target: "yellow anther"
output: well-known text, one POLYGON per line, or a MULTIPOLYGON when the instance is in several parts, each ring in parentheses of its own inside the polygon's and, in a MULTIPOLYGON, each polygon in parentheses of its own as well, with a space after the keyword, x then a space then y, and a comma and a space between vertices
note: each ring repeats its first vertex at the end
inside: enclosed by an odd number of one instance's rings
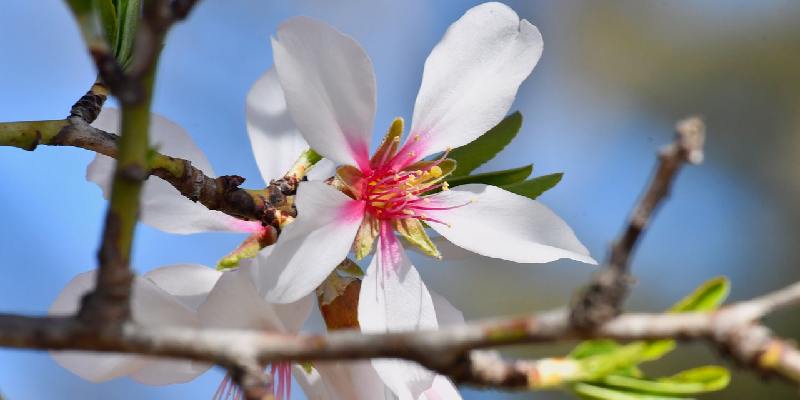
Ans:
POLYGON ((421 137, 420 136, 419 134, 414 134, 413 139, 415 141, 419 141, 421 137))
POLYGON ((441 168, 437 165, 431 167, 429 171, 430 175, 434 177, 435 178, 442 176, 443 172, 441 168))
POLYGON ((375 181, 371 181, 370 183, 369 181, 369 186, 376 186, 377 184, 377 182, 375 181))
POLYGON ((445 191, 449 190, 449 184, 445 181, 446 182, 442 182, 442 190, 445 191))

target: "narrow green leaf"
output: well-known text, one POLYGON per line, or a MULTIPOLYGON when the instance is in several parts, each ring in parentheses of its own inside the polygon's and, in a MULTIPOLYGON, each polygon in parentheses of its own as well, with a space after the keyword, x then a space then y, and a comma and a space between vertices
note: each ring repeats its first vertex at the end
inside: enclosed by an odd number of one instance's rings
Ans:
MULTIPOLYGON (((730 288, 730 283, 728 279, 724 277, 716 277, 705 282, 691 293, 672 306, 669 311, 670 313, 711 311, 721 306, 729 294, 730 288)), ((676 344, 674 340, 659 340, 649 342, 642 354, 642 361, 649 361, 658 359, 675 348, 676 344)))
POLYGON ((625 370, 627 374, 631 372, 626 369, 637 364, 646 345, 644 342, 634 342, 626 345, 621 345, 611 351, 595 354, 581 359, 580 363, 587 380, 596 380, 604 377, 610 374, 625 370))
POLYGON ((614 341, 605 339, 601 339, 599 340, 591 340, 582 342, 576 346, 568 356, 569 357, 578 360, 597 355, 610 353, 618 349, 621 345, 614 341))
POLYGON ((730 281, 725 277, 716 277, 707 281, 690 294, 674 305, 670 310, 670 312, 678 313, 683 312, 695 312, 710 311, 716 309, 724 302, 728 295, 730 290, 730 281))
POLYGON ((686 370, 666 378, 663 378, 662 381, 674 382, 697 383, 702 383, 705 387, 707 391, 711 391, 724 389, 730 383, 730 372, 724 367, 710 365, 686 370))
POLYGON ((527 197, 531 199, 535 199, 546 191, 556 186, 561 180, 563 176, 563 173, 556 173, 552 174, 540 176, 521 182, 520 182, 502 187, 511 192, 527 197))
POLYGON ((115 6, 112 0, 94 0, 94 5, 100 16, 106 40, 110 47, 115 45, 117 33, 117 15, 115 6))
POLYGON ((592 384, 584 383, 578 383, 572 386, 572 390, 583 399, 602 400, 688 400, 684 397, 670 397, 651 394, 639 393, 623 391, 592 384))
MULTIPOLYGON (((460 176, 447 179, 448 184, 452 187, 474 183, 479 183, 502 187, 522 181, 530 175, 533 169, 533 165, 528 165, 522 167, 504 170, 490 172, 467 176, 460 176)), ((460 164, 458 164, 454 173, 460 170, 460 164)))
POLYGON ((510 143, 517 134, 522 124, 522 116, 520 112, 515 112, 508 116, 494 127, 472 142, 452 150, 449 154, 447 158, 456 159, 458 166, 453 176, 466 176, 483 164, 493 158, 510 143))
POLYGON ((666 395, 691 395, 720 390, 726 387, 730 380, 730 374, 725 368, 717 366, 705 366, 684 371, 674 376, 653 380, 614 375, 605 377, 601 382, 605 385, 637 392, 666 395))
POLYGON ((68 0, 67 3, 70 8, 75 15, 79 17, 83 16, 91 12, 92 8, 92 0, 68 0))
POLYGON ((141 13, 141 0, 119 0, 117 3, 118 29, 114 46, 116 57, 121 66, 125 68, 129 65, 133 52, 134 41, 137 27, 141 13))

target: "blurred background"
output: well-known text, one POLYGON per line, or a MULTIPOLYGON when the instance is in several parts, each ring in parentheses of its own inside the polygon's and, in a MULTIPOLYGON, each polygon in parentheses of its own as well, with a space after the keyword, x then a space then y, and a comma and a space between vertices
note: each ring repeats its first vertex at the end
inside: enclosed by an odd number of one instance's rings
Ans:
MULTIPOLYGON (((800 3, 789 1, 630 1, 508 1, 510 6, 541 29, 546 44, 543 58, 520 90, 515 106, 526 118, 518 138, 484 169, 508 168, 534 162, 536 175, 564 171, 563 183, 540 198, 570 224, 597 259, 602 259, 654 166, 656 149, 671 139, 673 122, 689 114, 705 115, 709 131, 706 163, 682 171, 672 196, 645 237, 633 263, 639 281, 628 304, 629 310, 660 311, 710 277, 726 274, 733 282, 732 300, 745 299, 800 279, 800 252, 795 239, 800 236, 800 63, 800 3)), ((360 41, 373 59, 378 80, 377 132, 383 132, 395 115, 410 118, 425 58, 449 25, 478 1, 305 0, 290 2, 258 0, 205 0, 169 35, 160 66, 153 110, 186 127, 220 174, 239 174, 260 183, 245 132, 244 99, 250 85, 272 64, 269 38, 281 21, 297 14, 321 18, 360 41)), ((95 255, 106 205, 97 186, 84 181, 85 168, 94 155, 82 149, 41 147, 34 152, 0 147, 0 312, 42 314, 73 275, 95 267, 95 255)), ((58 0, 23 1, 4 1, 0 14, 0 121, 62 118, 94 81, 95 71, 66 7, 58 0)), ((477 258, 460 263, 417 262, 429 286, 449 298, 469 319, 553 307, 566 303, 575 289, 586 282, 593 269, 573 261, 525 266, 477 258)), ((86 383, 54 363, 46 353, 2 349, 0 353, 0 391, 10 400, 66 398, 95 399, 210 399, 223 373, 216 369, 187 384, 155 388, 122 379, 102 384, 86 383)), ((170 235, 141 225, 136 238, 134 264, 140 272, 181 261, 212 265, 243 238, 232 234, 170 235)), ((736 369, 732 386, 708 399, 795 398, 797 389, 776 380, 766 380, 736 369)), ((652 374, 668 374, 690 366, 726 362, 701 345, 682 345, 678 351, 645 369, 652 374)), ((564 393, 512 394, 464 389, 466 399, 567 399, 564 393)), ((778 333, 800 339, 800 321, 794 310, 773 316, 768 322, 778 333)), ((572 345, 509 349, 516 356, 564 355, 572 345)))

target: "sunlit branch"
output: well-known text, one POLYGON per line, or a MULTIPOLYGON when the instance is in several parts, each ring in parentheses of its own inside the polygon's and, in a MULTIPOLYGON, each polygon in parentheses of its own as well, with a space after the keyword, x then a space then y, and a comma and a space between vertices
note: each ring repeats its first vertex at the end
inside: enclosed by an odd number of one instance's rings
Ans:
POLYGON ((795 302, 800 298, 800 284, 796 284, 774 294, 735 304, 711 313, 660 314, 623 314, 589 330, 575 328, 570 323, 568 310, 563 309, 522 316, 477 321, 432 331, 377 334, 363 334, 356 331, 339 331, 320 336, 293 336, 252 331, 179 328, 144 328, 128 321, 117 329, 98 330, 81 320, 70 317, 31 317, 0 315, 0 346, 38 349, 111 351, 186 358, 230 365, 256 361, 260 365, 278 361, 345 360, 388 357, 412 360, 448 376, 458 382, 472 385, 511 388, 534 388, 543 385, 531 371, 536 371, 536 361, 503 361, 471 350, 518 344, 547 343, 586 339, 601 338, 623 341, 658 339, 700 340, 722 350, 736 361, 765 373, 773 373, 796 383, 800 382, 800 353, 789 343, 774 336, 754 319, 761 316, 761 312, 754 313, 752 309, 767 310, 758 304, 775 296, 795 302))

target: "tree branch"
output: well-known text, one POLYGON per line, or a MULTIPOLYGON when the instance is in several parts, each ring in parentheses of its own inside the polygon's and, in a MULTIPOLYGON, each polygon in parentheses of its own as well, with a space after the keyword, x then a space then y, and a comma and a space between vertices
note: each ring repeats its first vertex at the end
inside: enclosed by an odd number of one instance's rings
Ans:
POLYGON ((373 358, 401 358, 415 361, 465 384, 509 388, 526 388, 543 387, 541 372, 547 366, 531 361, 502 361, 471 350, 516 344, 547 343, 574 340, 603 338, 622 341, 664 339, 701 340, 722 350, 734 360, 765 373, 771 373, 800 384, 800 353, 793 345, 774 336, 754 319, 778 307, 764 308, 761 304, 781 297, 780 305, 800 302, 800 282, 785 289, 753 300, 734 304, 711 313, 655 314, 623 314, 588 330, 575 327, 570 323, 568 310, 562 309, 523 316, 483 320, 437 330, 379 334, 364 334, 354 331, 335 331, 327 335, 292 336, 254 331, 177 328, 147 328, 128 321, 118 328, 98 329, 82 320, 70 317, 31 317, 0 315, 0 346, 33 349, 111 351, 193 359, 227 365, 246 365, 254 360, 260 365, 278 361, 345 360, 373 358))
POLYGON ((705 125, 699 117, 691 117, 676 123, 676 134, 674 142, 661 150, 659 154, 659 164, 643 196, 635 208, 622 235, 616 239, 612 245, 607 265, 597 273, 592 281, 579 295, 573 303, 571 321, 577 327, 588 328, 607 320, 620 313, 622 303, 627 296, 633 279, 629 271, 629 266, 631 255, 654 213, 662 202, 668 197, 673 182, 684 163, 700 164, 703 159, 703 147, 705 139, 705 125))

